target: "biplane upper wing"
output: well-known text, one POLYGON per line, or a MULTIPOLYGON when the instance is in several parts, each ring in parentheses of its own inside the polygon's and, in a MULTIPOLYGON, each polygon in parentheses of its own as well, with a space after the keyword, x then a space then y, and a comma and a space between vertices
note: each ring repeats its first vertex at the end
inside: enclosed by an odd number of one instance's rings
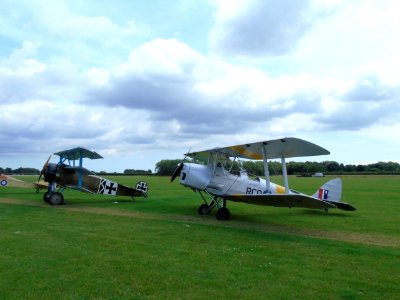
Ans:
POLYGON ((237 202, 242 202, 259 205, 281 207, 298 207, 318 209, 322 209, 337 208, 337 206, 332 203, 326 202, 306 195, 300 194, 276 194, 246 195, 224 195, 223 198, 229 200, 237 202))
POLYGON ((62 151, 55 153, 54 154, 59 156, 64 159, 73 160, 77 160, 81 158, 98 159, 104 158, 102 156, 95 152, 81 147, 77 147, 71 149, 62 151))
POLYGON ((273 159, 285 157, 285 158, 309 156, 327 155, 331 153, 329 151, 313 143, 297 138, 284 138, 280 139, 259 142, 211 149, 198 152, 187 153, 186 155, 190 157, 199 156, 206 156, 211 153, 218 153, 228 157, 236 157, 257 160, 263 160, 263 148, 265 148, 267 155, 266 159, 273 159))

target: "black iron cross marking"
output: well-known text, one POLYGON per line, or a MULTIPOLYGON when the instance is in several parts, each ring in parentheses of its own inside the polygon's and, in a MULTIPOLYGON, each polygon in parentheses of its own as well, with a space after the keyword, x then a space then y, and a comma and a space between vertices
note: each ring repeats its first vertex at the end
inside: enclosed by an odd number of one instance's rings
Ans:
POLYGON ((107 192, 107 194, 113 194, 111 193, 116 192, 117 188, 118 187, 114 187, 115 182, 114 184, 114 182, 110 182, 110 185, 106 185, 105 188, 105 189, 107 192))
POLYGON ((147 183, 143 181, 139 181, 141 182, 138 182, 136 186, 136 190, 146 193, 147 193, 148 190, 147 183))

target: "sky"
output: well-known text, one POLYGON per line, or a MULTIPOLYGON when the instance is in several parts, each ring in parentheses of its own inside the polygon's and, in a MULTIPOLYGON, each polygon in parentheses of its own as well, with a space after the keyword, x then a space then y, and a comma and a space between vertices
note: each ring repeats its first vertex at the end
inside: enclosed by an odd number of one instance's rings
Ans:
POLYGON ((86 167, 94 171, 121 172, 126 169, 154 170, 156 163, 163 159, 178 159, 188 152, 286 137, 297 137, 317 144, 331 151, 331 155, 292 160, 298 161, 317 161, 332 160, 346 164, 366 164, 381 161, 400 161, 400 56, 400 32, 400 1, 371 0, 295 0, 202 0, 133 0, 129 1, 87 0, 43 1, 0 0, 0 168, 32 167, 40 169, 51 153, 79 146, 99 152, 105 159, 86 162, 86 167))

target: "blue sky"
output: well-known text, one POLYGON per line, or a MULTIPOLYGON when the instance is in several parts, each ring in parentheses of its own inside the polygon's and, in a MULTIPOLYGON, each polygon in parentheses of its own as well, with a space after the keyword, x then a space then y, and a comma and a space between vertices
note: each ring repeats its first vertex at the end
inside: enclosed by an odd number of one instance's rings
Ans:
POLYGON ((400 22, 396 13, 400 10, 399 1, 346 1, 336 0, 306 1, 228 0, 188 1, 13 1, 3 0, 0 11, 0 166, 15 168, 22 166, 39 168, 51 153, 77 146, 93 149, 104 156, 105 160, 88 162, 87 166, 92 170, 121 171, 125 169, 153 169, 158 160, 181 158, 190 148, 194 151, 285 137, 299 137, 325 147, 331 152, 330 156, 312 157, 308 160, 334 160, 347 164, 356 164, 383 161, 399 161, 400 101, 400 41, 398 37, 400 22))

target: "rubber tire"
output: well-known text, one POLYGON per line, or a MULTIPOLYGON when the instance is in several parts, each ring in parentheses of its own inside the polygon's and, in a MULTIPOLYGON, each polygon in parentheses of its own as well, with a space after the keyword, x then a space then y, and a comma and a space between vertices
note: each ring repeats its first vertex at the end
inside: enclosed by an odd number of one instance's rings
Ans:
POLYGON ((43 196, 43 199, 45 203, 50 203, 50 197, 52 193, 52 192, 47 191, 43 196))
POLYGON ((64 199, 62 194, 58 192, 53 192, 55 193, 52 193, 50 197, 49 202, 52 205, 62 205, 64 203, 64 199))
POLYGON ((216 218, 219 220, 229 220, 230 218, 230 212, 226 207, 222 207, 218 209, 216 214, 216 218))
POLYGON ((207 209, 210 207, 206 204, 202 204, 198 209, 198 213, 201 215, 209 215, 211 212, 212 211, 207 209))

